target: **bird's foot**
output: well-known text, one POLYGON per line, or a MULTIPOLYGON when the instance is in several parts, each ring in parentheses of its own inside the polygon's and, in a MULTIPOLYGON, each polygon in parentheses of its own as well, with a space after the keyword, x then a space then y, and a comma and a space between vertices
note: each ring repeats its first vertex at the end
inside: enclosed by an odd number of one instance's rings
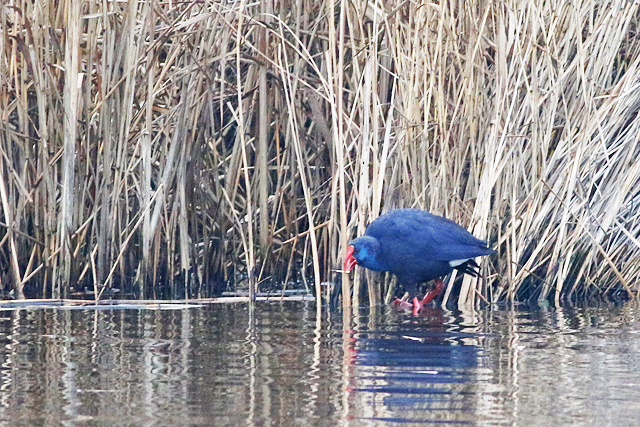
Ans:
POLYGON ((392 303, 393 306, 400 309, 412 309, 414 305, 404 300, 398 299, 396 298, 392 303))
POLYGON ((425 294, 424 299, 420 300, 416 297, 414 297, 413 302, 413 315, 418 315, 418 314, 424 305, 430 302, 444 290, 445 286, 444 282, 440 279, 436 279, 436 284, 435 288, 425 294))

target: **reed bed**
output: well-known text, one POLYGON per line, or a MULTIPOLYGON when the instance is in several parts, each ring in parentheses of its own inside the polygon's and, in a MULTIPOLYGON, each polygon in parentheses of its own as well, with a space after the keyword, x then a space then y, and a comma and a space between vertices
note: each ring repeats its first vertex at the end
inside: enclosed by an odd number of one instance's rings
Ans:
POLYGON ((112 296, 205 298, 226 289, 255 291, 294 282, 327 299, 336 281, 345 307, 379 303, 390 294, 388 281, 356 275, 353 282, 339 270, 347 242, 382 212, 399 207, 419 207, 461 222, 479 237, 492 241, 500 253, 482 261, 483 280, 467 277, 458 286, 451 277, 445 299, 471 307, 481 301, 556 300, 591 295, 637 296, 640 271, 640 47, 638 2, 538 1, 419 2, 415 1, 336 2, 155 1, 105 2, 70 0, 63 2, 8 1, 1 5, 0 100, 0 288, 19 297, 66 298, 79 291, 92 291, 96 299, 112 296))

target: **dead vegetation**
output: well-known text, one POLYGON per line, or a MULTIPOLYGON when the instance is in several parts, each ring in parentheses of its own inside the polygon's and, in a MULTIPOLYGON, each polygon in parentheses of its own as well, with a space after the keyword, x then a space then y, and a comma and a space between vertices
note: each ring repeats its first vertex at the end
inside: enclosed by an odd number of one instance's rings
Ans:
MULTIPOLYGON (((247 283, 303 281, 319 295, 327 293, 320 283, 334 279, 346 243, 380 213, 393 208, 415 206, 441 214, 468 226, 476 236, 494 241, 500 255, 483 262, 484 282, 465 277, 457 300, 461 304, 528 297, 541 299, 638 292, 640 257, 640 146, 640 47, 638 2, 494 1, 433 3, 411 1, 371 2, 183 2, 161 1, 101 2, 70 0, 63 2, 20 2, 0 5, 2 44, 0 55, 0 280, 5 292, 60 299, 88 286, 98 297, 117 287, 139 298, 211 296, 226 282, 247 290, 247 283)), ((344 306, 361 304, 361 281, 341 281, 344 306)), ((377 304, 387 290, 370 280, 365 294, 377 304)))

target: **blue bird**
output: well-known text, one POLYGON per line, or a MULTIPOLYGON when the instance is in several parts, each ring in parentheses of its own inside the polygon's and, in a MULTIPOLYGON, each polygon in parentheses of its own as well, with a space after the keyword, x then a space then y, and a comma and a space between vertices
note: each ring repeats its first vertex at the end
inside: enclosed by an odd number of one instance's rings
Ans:
MULTIPOLYGON (((477 266, 473 258, 493 254, 497 252, 490 248, 487 242, 476 238, 465 229, 451 220, 417 209, 397 209, 382 215, 369 224, 364 235, 352 240, 349 244, 344 262, 344 270, 350 272, 356 264, 373 271, 389 272, 397 276, 398 282, 413 298, 413 313, 417 314, 423 306, 437 296, 444 288, 444 282, 440 279, 456 269, 467 274, 477 275, 477 266), (435 279, 436 287, 425 295, 421 301, 416 297, 419 284, 435 279)), ((400 305, 411 305, 397 299, 400 305)))

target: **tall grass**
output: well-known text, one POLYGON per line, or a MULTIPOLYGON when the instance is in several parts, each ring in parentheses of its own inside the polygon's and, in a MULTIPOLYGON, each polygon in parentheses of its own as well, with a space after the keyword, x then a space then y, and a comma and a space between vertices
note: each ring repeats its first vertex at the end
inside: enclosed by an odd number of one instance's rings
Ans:
POLYGON ((315 294, 329 296, 322 284, 341 276, 343 305, 378 304, 388 293, 387 284, 357 276, 352 284, 339 268, 347 242, 379 214, 393 208, 414 206, 447 216, 494 243, 500 254, 482 261, 483 280, 465 277, 458 292, 446 292, 461 304, 529 298, 558 300, 583 295, 637 294, 640 263, 640 171, 638 138, 640 123, 640 15, 637 2, 541 1, 417 2, 187 2, 100 2, 69 0, 65 2, 17 2, 0 6, 2 43, 0 55, 0 223, 0 286, 18 296, 62 297, 87 288, 98 297, 120 288, 118 295, 206 297, 230 286, 255 292, 272 283, 313 280, 315 294))

